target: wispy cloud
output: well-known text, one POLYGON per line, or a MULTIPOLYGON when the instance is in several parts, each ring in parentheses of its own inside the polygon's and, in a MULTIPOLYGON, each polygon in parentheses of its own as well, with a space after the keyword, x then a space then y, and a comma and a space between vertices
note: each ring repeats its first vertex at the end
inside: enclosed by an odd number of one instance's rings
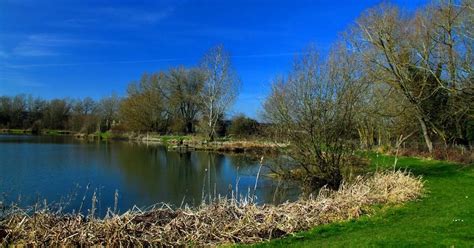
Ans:
POLYGON ((262 58, 281 57, 290 57, 305 54, 301 52, 281 52, 279 53, 267 53, 253 54, 239 55, 235 55, 231 57, 237 59, 241 59, 262 58))
MULTIPOLYGON (((68 63, 55 63, 33 64, 10 64, 5 67, 12 68, 18 68, 41 67, 54 67, 71 66, 94 65, 122 64, 129 64, 152 63, 168 62, 179 61, 198 61, 200 57, 184 57, 180 58, 159 58, 153 59, 131 60, 103 61, 74 62, 68 63)), ((303 53, 297 52, 284 52, 280 53, 270 53, 252 54, 234 55, 230 57, 237 59, 255 59, 262 58, 285 57, 292 57, 303 53)))
POLYGON ((19 73, 15 71, 7 71, 9 72, 4 72, 0 74, 0 81, 3 82, 3 86, 7 87, 16 88, 40 88, 47 87, 47 85, 43 83, 38 82, 21 73, 19 73))
POLYGON ((190 34, 220 37, 234 39, 243 39, 251 37, 274 36, 284 36, 289 34, 286 32, 271 31, 262 29, 243 28, 221 27, 203 27, 189 31, 190 34))
POLYGON ((55 56, 63 54, 62 49, 72 46, 96 44, 107 44, 111 43, 110 41, 96 40, 84 39, 80 39, 56 35, 44 34, 36 34, 28 36, 15 47, 12 52, 13 55, 29 57, 51 56, 55 56))
POLYGON ((52 56, 56 56, 60 54, 61 53, 56 52, 52 49, 48 47, 41 47, 36 45, 24 44, 20 44, 19 46, 15 48, 13 52, 15 55, 27 57, 33 57, 52 56))
POLYGON ((11 81, 14 85, 22 87, 42 88, 47 86, 46 84, 37 82, 30 80, 26 81, 26 80, 24 81, 11 81))
POLYGON ((125 7, 116 6, 112 7, 96 7, 81 11, 73 18, 52 21, 48 24, 55 27, 72 28, 120 28, 135 27, 143 25, 151 25, 159 23, 172 15, 174 11, 174 7, 151 8, 147 9, 132 7, 125 7))
POLYGON ((99 21, 99 19, 93 18, 70 18, 72 19, 67 19, 60 21, 55 21, 50 23, 50 25, 57 27, 76 28, 81 28, 96 25, 99 21))
POLYGON ((273 37, 273 38, 277 37, 282 38, 290 35, 291 33, 287 30, 283 29, 275 30, 269 30, 262 28, 245 28, 233 27, 211 26, 202 24, 190 23, 179 23, 176 29, 168 32, 179 37, 207 37, 228 40, 238 41, 242 41, 255 38, 273 37))
POLYGON ((4 58, 8 57, 8 54, 4 51, 0 50, 0 58, 4 58))
POLYGON ((165 58, 161 59, 153 59, 139 60, 105 61, 80 62, 66 63, 56 63, 34 64, 10 64, 5 67, 12 68, 19 68, 40 67, 53 67, 72 66, 93 65, 97 65, 120 64, 128 64, 151 63, 168 62, 173 61, 180 61, 190 59, 188 58, 165 58))
POLYGON ((136 8, 114 7, 107 7, 105 8, 100 8, 92 10, 97 14, 106 19, 110 19, 114 21, 117 25, 129 24, 127 25, 155 24, 169 17, 174 11, 174 7, 166 7, 158 9, 142 9, 136 8))

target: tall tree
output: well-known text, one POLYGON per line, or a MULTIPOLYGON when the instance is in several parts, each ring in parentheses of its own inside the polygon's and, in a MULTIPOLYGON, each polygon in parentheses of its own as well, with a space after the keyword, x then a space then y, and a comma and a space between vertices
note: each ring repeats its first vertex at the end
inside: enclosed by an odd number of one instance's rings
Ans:
POLYGON ((118 120, 119 110, 121 101, 120 97, 116 94, 115 93, 107 97, 102 98, 99 103, 99 114, 102 122, 102 126, 107 130, 111 129, 113 123, 118 120))
POLYGON ((277 130, 280 136, 284 136, 291 145, 287 155, 292 159, 281 166, 273 167, 274 172, 286 179, 299 181, 309 192, 327 184, 330 188, 338 188, 343 179, 342 174, 343 168, 357 161, 350 158, 353 146, 351 141, 355 130, 354 112, 363 90, 362 78, 357 69, 358 64, 342 46, 335 48, 327 61, 323 61, 314 48, 308 49, 301 58, 295 61, 294 67, 287 79, 280 79, 273 85, 271 93, 264 105, 265 117, 277 130))
POLYGON ((186 133, 190 133, 194 132, 194 126, 197 120, 197 117, 200 110, 200 105, 199 96, 203 88, 205 78, 205 74, 197 68, 188 69, 181 67, 171 69, 167 74, 166 96, 169 107, 174 115, 174 121, 177 126, 178 131, 183 131, 186 133))
POLYGON ((66 129, 68 120, 71 113, 71 104, 69 100, 63 99, 54 99, 49 102, 46 108, 44 115, 44 126, 51 129, 66 129))
POLYGON ((26 95, 20 94, 22 95, 16 95, 16 96, 12 98, 11 109, 11 126, 15 128, 23 128, 24 124, 25 117, 27 116, 26 109, 27 111, 27 102, 26 95))
POLYGON ((140 80, 129 85, 126 98, 122 102, 120 108, 120 116, 126 127, 133 131, 150 131, 163 132, 167 130, 169 115, 168 111, 165 109, 162 86, 165 84, 166 76, 164 73, 151 74, 151 75, 145 73, 140 80))
POLYGON ((72 109, 70 118, 69 122, 69 126, 72 130, 81 132, 86 133, 91 133, 95 132, 99 130, 99 106, 96 101, 89 97, 85 97, 84 99, 80 99, 76 100, 72 103, 72 109))
POLYGON ((201 68, 205 75, 205 81, 200 96, 200 102, 202 105, 202 115, 204 124, 202 127, 210 140, 213 140, 216 134, 216 127, 219 120, 233 103, 238 95, 240 87, 240 81, 231 63, 230 55, 221 44, 210 49, 205 55, 201 63, 201 68))
POLYGON ((31 96, 28 96, 27 101, 27 108, 28 116, 26 122, 27 123, 25 128, 32 128, 32 132, 36 134, 38 134, 43 127, 43 123, 44 113, 46 109, 47 105, 47 101, 43 100, 40 98, 35 98, 31 96))
POLYGON ((433 137, 437 136, 446 143, 450 138, 449 129, 446 128, 446 120, 460 119, 465 120, 469 108, 473 109, 471 104, 461 104, 456 100, 461 93, 465 96, 472 99, 472 95, 465 95, 472 87, 472 59, 469 50, 472 50, 472 39, 454 39, 462 34, 461 29, 456 29, 455 26, 462 26, 470 18, 465 18, 463 13, 469 10, 469 5, 456 5, 451 1, 441 3, 419 11, 416 16, 404 15, 395 7, 383 4, 366 12, 357 22, 356 26, 349 35, 352 48, 358 51, 366 65, 366 71, 373 81, 389 85, 409 106, 409 110, 417 120, 427 147, 430 153, 433 151, 433 137), (452 115, 451 109, 456 107, 460 108, 456 115, 452 115), (462 71, 462 63, 467 70, 462 71))
POLYGON ((9 128, 10 119, 11 107, 11 102, 10 97, 6 96, 1 96, 0 99, 0 123, 1 127, 8 128, 9 128))

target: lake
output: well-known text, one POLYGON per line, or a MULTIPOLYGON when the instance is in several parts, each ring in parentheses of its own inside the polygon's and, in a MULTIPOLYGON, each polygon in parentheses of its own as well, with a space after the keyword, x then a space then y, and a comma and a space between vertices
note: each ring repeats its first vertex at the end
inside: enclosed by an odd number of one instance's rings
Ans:
MULTIPOLYGON (((0 135, 0 200, 7 204, 14 202, 23 206, 30 206, 36 203, 55 203, 65 207, 66 212, 78 211, 85 212, 91 208, 93 193, 98 197, 97 210, 102 216, 108 207, 113 208, 115 204, 115 195, 118 191, 118 208, 122 213, 135 205, 143 207, 162 202, 168 203, 176 207, 185 204, 195 206, 201 203, 203 194, 230 196, 238 189, 239 194, 246 194, 253 191, 259 166, 258 160, 241 155, 231 155, 200 151, 169 151, 165 146, 140 144, 129 142, 89 142, 63 136, 0 135)), ((260 176, 255 194, 259 203, 277 203, 288 198, 285 194, 275 193, 278 184, 271 179, 260 176)))

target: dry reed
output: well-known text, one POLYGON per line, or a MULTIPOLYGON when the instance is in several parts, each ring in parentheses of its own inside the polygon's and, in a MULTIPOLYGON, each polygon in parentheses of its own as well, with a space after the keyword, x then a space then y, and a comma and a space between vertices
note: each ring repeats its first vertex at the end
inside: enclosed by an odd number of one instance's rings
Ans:
POLYGON ((195 208, 185 208, 173 209, 164 204, 145 210, 134 208, 122 214, 118 215, 110 211, 105 218, 100 219, 78 214, 55 214, 48 211, 37 211, 33 214, 28 214, 19 209, 12 209, 0 219, 0 240, 2 245, 65 246, 91 246, 96 245, 105 246, 212 246, 233 243, 253 243, 279 237, 314 227, 322 224, 356 218, 368 211, 373 204, 385 204, 400 203, 421 197, 423 186, 422 180, 402 171, 376 172, 372 176, 360 177, 350 184, 343 184, 337 192, 323 188, 317 196, 277 205, 257 205, 249 198, 237 201, 233 199, 219 198, 212 203, 195 208))

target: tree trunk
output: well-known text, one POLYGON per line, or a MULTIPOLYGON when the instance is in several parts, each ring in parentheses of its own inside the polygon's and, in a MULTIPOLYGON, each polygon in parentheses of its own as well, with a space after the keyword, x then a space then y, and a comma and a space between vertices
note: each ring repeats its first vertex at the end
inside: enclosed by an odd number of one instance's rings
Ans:
POLYGON ((189 134, 193 132, 193 125, 192 121, 188 121, 186 124, 185 130, 186 134, 189 134))
POLYGON ((421 117, 418 117, 418 119, 420 123, 422 130, 424 138, 426 144, 430 154, 432 154, 433 150, 433 145, 430 137, 429 136, 429 135, 425 120, 421 117))
POLYGON ((209 127, 209 131, 208 135, 211 142, 212 141, 214 140, 214 128, 213 121, 214 115, 213 100, 211 100, 209 115, 209 124, 208 122, 209 127))

